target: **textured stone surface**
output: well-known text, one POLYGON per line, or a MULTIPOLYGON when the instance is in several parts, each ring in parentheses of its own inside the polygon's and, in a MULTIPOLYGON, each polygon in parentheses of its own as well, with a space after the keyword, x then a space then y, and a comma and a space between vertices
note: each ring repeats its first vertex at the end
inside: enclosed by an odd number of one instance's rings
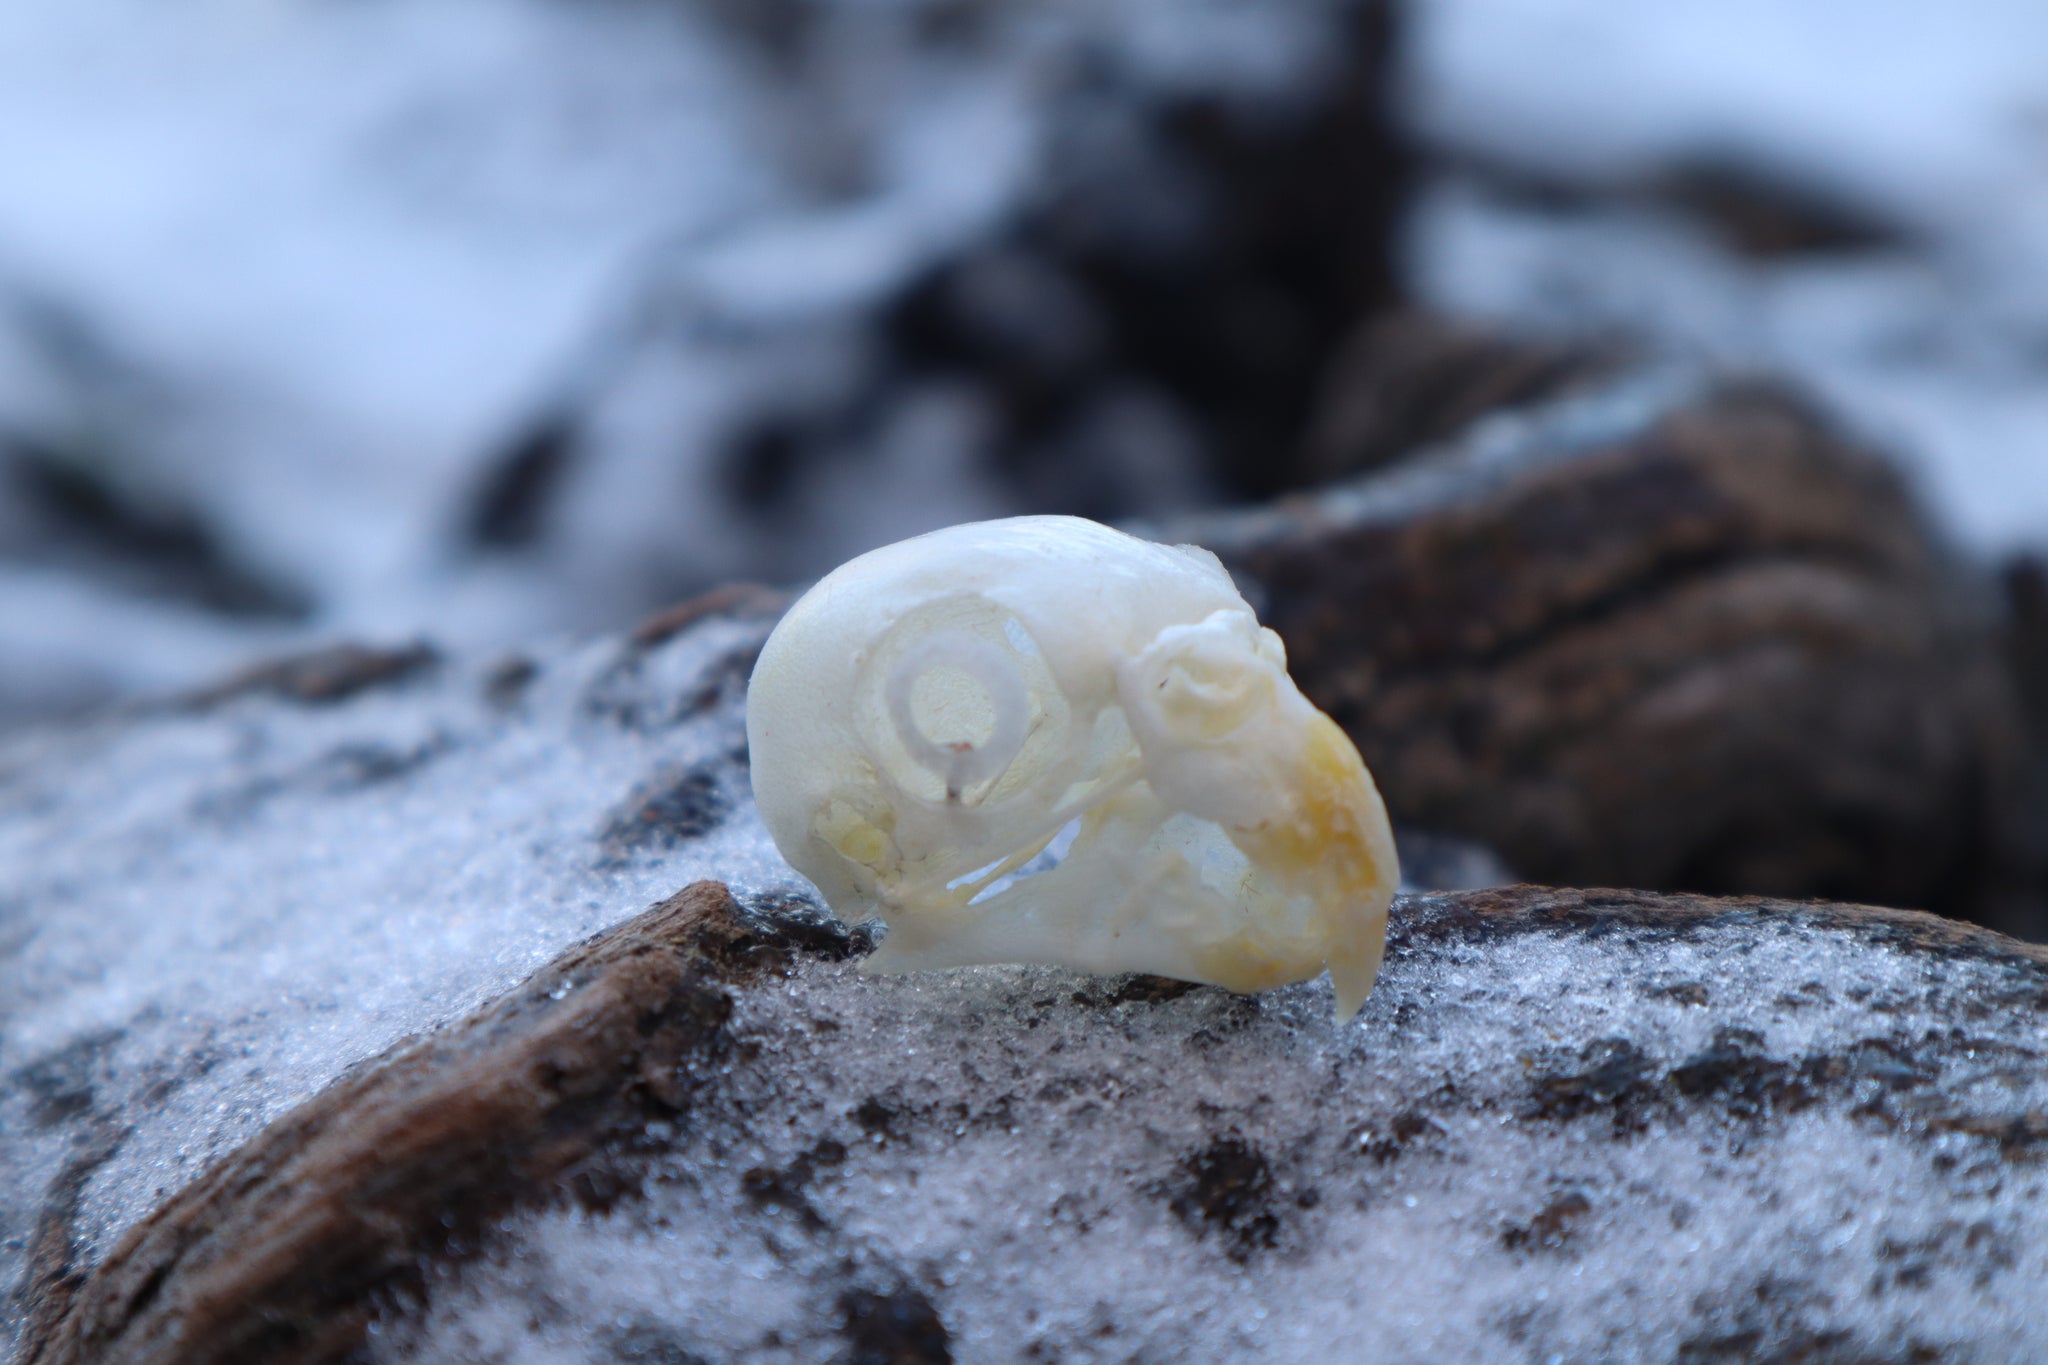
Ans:
POLYGON ((1296 678, 1353 734, 1397 817, 1481 840, 1525 876, 1554 882, 1834 897, 1941 910, 2039 936, 2025 720, 1999 647, 1997 594, 1942 546, 1889 463, 1855 446, 1817 413, 1773 388, 1710 384, 1654 369, 1476 428, 1457 444, 1313 495, 1169 526, 1167 533, 1207 544, 1266 591, 1261 615, 1286 638, 1296 678))

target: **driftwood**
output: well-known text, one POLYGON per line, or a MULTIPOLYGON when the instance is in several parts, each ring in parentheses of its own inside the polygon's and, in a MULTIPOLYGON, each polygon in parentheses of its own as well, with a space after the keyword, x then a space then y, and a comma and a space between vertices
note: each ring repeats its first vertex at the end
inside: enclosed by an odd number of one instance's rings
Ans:
POLYGON ((1999 650, 1994 595, 1948 557, 1890 465, 1850 444, 1807 408, 1777 391, 1636 378, 1477 434, 1464 446, 1310 496, 1164 529, 1209 545, 1265 593, 1264 617, 1286 638, 1295 677, 1354 736, 1397 817, 1487 843, 1521 876, 1562 883, 1839 898, 1940 910, 2035 937, 2046 928, 2034 893, 2025 723, 1999 650))
MULTIPOLYGON (((345 1360, 380 1316, 396 1328, 430 1308, 425 1267, 472 1258, 507 1213, 573 1202, 604 1209, 644 1197, 630 1167, 636 1151, 687 1151, 692 1115, 716 1107, 734 1072, 779 1067, 768 1092, 800 1099, 810 1063, 734 1036, 736 1001, 814 960, 844 958, 859 941, 800 913, 769 923, 744 916, 721 885, 705 882, 565 955, 487 1008, 360 1068, 274 1124, 136 1225, 99 1266, 43 1278, 23 1359, 32 1362, 305 1362, 345 1360)), ((1352 1135, 1326 1130, 1327 1158, 1281 1143, 1322 1204, 1367 1200, 1395 1163, 1452 1159, 1463 1108, 1556 1142, 1592 1123, 1622 1146, 1671 1140, 1689 1151, 1703 1122, 1727 1126, 1733 1151, 1768 1148, 1774 1115, 1836 1110, 1899 1143, 1975 1142, 2020 1177, 2048 1147, 2048 1118, 1969 1097, 2012 1093, 1997 1077, 2038 1040, 2031 1020, 2048 1000, 2048 950, 1928 915, 1851 906, 1519 887, 1416 899, 1397 909, 1386 984, 1364 1023, 1397 1052, 1474 1016, 1474 1001, 1512 1010, 1476 966, 1525 942, 1557 942, 1589 973, 1636 979, 1609 1036, 1574 1039, 1487 1068, 1508 1087, 1499 1097, 1426 1068, 1430 1086, 1352 1135), (1706 963, 1814 946, 1878 961, 1924 962, 1928 993, 1910 1000, 1845 981, 1816 982, 1777 1004, 1732 998, 1726 979, 1659 976, 1660 955, 1703 948, 1706 963), (1844 1036, 1873 1035, 1849 1048, 1778 1058, 1759 1030, 1813 1008, 1849 1010, 1844 1036), (1649 1020, 1626 1023, 1630 1009, 1736 1020, 1695 1056, 1659 1061, 1649 1020), (1469 1002, 1428 974, 1467 960, 1469 1002), (1963 1027, 1920 1035, 1921 1011, 1963 1027)), ((1370 1252, 1303 1242, 1308 1195, 1286 1198, 1271 1134, 1223 1113, 1215 1137, 1126 1198, 1160 1201, 1200 1244, 1256 1275, 1276 1244, 1295 1258, 1370 1252)), ((838 1237, 805 1187, 845 1163, 862 1130, 941 1166, 982 1105, 1011 1127, 1056 1139, 1067 1108, 1034 1072, 1020 1092, 982 1093, 936 1111, 875 1096, 853 1109, 845 1141, 824 1135, 790 1168, 746 1171, 735 1194, 751 1217, 797 1214, 796 1236, 838 1237)), ((1164 1079, 1238 1037, 1256 1038, 1260 1003, 1146 978, 1123 978, 1038 1000, 1034 1007, 1126 1044, 1129 1060, 1164 1079), (1115 1011, 1195 1009, 1173 1050, 1155 1057, 1115 1011)), ((1868 1334, 1857 1315, 1885 1305, 1806 1295, 1791 1310, 1697 1298, 1688 1343, 1700 1360, 1755 1350, 1839 1348, 1868 1334), (1812 1317, 1831 1302, 1834 1327, 1812 1317)), ((950 1361, 944 1302, 911 1284, 886 1293, 849 1283, 835 1309, 854 1359, 950 1361)), ((1577 1246, 1624 1192, 1581 1183, 1561 1192, 1495 1190, 1488 1197, 1543 1205, 1492 1238, 1512 1266, 1577 1246)), ((1913 1252, 1916 1275, 2010 1273, 2013 1230, 1994 1218, 1983 1231, 1913 1252)), ((1950 1154, 1931 1167, 1929 1190, 1897 1189, 1887 1216, 1916 1217, 1957 1162, 1950 1154)), ((980 1216, 1008 1227, 1019 1212, 992 1191, 980 1216)), ((836 1027, 817 1036, 856 1053, 876 1043, 836 1027)), ((962 1055, 995 1073, 1006 1042, 982 1061, 970 1027, 962 1055)), ((750 1120, 776 1130, 800 1121, 763 1110, 750 1120)), ((1739 1214, 1753 1194, 1740 1182, 1724 1192, 1739 1214)))

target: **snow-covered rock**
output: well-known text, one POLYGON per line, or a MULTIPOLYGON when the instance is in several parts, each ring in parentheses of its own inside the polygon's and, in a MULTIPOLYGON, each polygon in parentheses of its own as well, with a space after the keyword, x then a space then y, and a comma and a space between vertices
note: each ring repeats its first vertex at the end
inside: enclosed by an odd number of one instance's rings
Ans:
POLYGON ((873 979, 851 962, 869 940, 830 927, 767 841, 746 794, 740 692, 776 600, 734 591, 618 640, 496 658, 411 648, 333 652, 93 726, 16 737, 0 750, 0 1256, 12 1330, 56 1360, 333 1359, 354 1346, 386 1361, 1198 1359, 1677 1358, 2031 1356, 2048 1338, 2042 1009, 2048 981, 2039 950, 1931 917, 1826 905, 1516 889, 1402 897, 1381 982, 1354 1025, 1334 1025, 1326 982, 1246 998, 1168 982, 1007 967, 873 979))

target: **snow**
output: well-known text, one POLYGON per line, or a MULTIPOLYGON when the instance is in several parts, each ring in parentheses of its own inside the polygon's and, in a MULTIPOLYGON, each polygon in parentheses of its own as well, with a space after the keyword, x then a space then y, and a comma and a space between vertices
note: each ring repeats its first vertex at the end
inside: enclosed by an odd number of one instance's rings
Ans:
POLYGON ((1423 299, 1452 311, 1552 331, 1624 331, 1737 370, 1785 374, 1808 383, 1912 469, 1951 530, 1984 553, 2048 544, 2048 399, 2041 357, 2048 338, 2048 160, 2043 157, 2048 11, 2020 0, 1973 5, 1969 20, 1910 2, 1642 6, 1588 0, 1453 0, 1416 9, 1409 115, 1425 142, 1454 159, 1594 191, 1594 202, 1561 210, 1505 197, 1470 172, 1449 172, 1425 195, 1408 233, 1412 280, 1423 299), (1895 231, 1898 241, 1862 250, 1758 260, 1735 254, 1691 221, 1630 197, 1662 175, 1700 164, 1730 166, 1834 200, 1895 231))
MULTIPOLYGON (((457 0, 427 8, 282 0, 0 6, 0 453, 18 438, 79 466, 138 506, 190 513, 236 564, 310 609, 289 623, 161 609, 147 667, 121 646, 123 624, 157 607, 126 584, 84 583, 78 626, 51 627, 53 565, 18 546, 0 480, 0 712, 47 714, 51 697, 124 697, 298 640, 421 632, 479 645, 620 626, 675 593, 736 576, 793 583, 878 544, 948 522, 1048 508, 990 476, 996 416, 972 388, 893 374, 878 333, 906 284, 966 250, 983 253, 1075 184, 1127 188, 1098 207, 1168 243, 1192 207, 1146 119, 1177 94, 1223 95, 1276 118, 1324 91, 1350 0, 995 3, 964 17, 942 0, 805 0, 779 7, 457 0), (882 394, 872 426, 804 471, 772 517, 733 493, 736 442, 763 420, 830 412, 856 394, 882 394), (467 533, 480 497, 523 441, 557 423, 568 446, 533 544, 482 548, 467 533)), ((1966 22, 1909 2, 1631 6, 1617 0, 1441 0, 1407 12, 1401 106, 1437 165, 1409 231, 1411 284, 1426 303, 1544 330, 1625 330, 1726 366, 1803 378, 1914 467, 1957 538, 1989 554, 2048 541, 2048 410, 2039 361, 2048 342, 2048 162, 2041 157, 2048 21, 2028 0, 1985 0, 1966 22), (1817 190, 1896 232, 1888 246, 1762 261, 1740 256, 1635 191, 1702 160, 1817 190), (1590 188, 1592 201, 1568 213, 1498 196, 1498 172, 1590 188)), ((1144 491, 1158 514, 1201 497, 1200 432, 1156 393, 1108 390, 1100 420, 1119 467, 1086 475, 1144 491)), ((1021 291, 1032 325, 1062 330, 1060 301, 1042 288, 1021 291)))
POLYGON ((510 710, 487 695, 494 660, 445 661, 427 676, 318 710, 258 695, 15 740, 0 750, 0 1077, 0 1162, 11 1175, 0 1197, 0 1284, 18 1282, 25 1236, 66 1147, 29 1077, 81 1068, 76 1104, 137 1127, 89 1189, 80 1232, 88 1255, 210 1161, 365 1057, 490 999, 570 943, 634 913, 688 881, 715 874, 744 890, 793 884, 745 798, 740 688, 766 625, 717 619, 643 658, 614 643, 555 648, 510 710), (712 774, 724 819, 700 839, 613 847, 604 834, 623 807, 698 771, 712 774))
MULTIPOLYGON (((1764 1119, 1703 1109, 1663 1114, 1531 1118, 1531 1077, 1572 1068, 1587 1041, 1625 1035, 1651 1069, 1682 1067, 1732 1025, 1755 1028, 1772 1058, 1844 1056, 1877 1032, 1904 1039, 1940 1019, 1919 1010, 2000 985, 2002 968, 1949 965, 1767 921, 1755 934, 1710 941, 1541 932, 1467 945, 1424 934, 1395 949, 1367 1009, 1348 1029, 1330 1024, 1326 985, 1291 987, 1249 1003, 1208 989, 1162 1003, 1087 1004, 1080 978, 1021 967, 871 979, 846 966, 807 966, 787 987, 743 994, 736 1033, 762 1051, 649 1175, 642 1198, 605 1215, 567 1208, 517 1219, 495 1255, 440 1282, 423 1324, 387 1324, 384 1360, 576 1362, 625 1334, 688 1358, 799 1362, 843 1359, 843 1286, 920 1297, 943 1320, 955 1359, 1645 1359, 1754 1329, 1765 1347, 1830 1335, 1879 1357, 1899 1342, 1997 1359, 2039 1354, 2048 1326, 2026 1297, 2048 1272, 2039 1167, 2000 1164, 1979 1140, 1902 1141, 1875 1081, 1860 1098, 1764 1119), (1221 1133, 1269 1163, 1256 1203, 1237 1223, 1203 1227, 1174 1208, 1193 1154, 1214 1150, 1221 1133), (1657 987, 1676 979, 1706 992, 1711 1009, 1657 987)), ((2036 1068, 1939 1062, 1942 1090, 2007 1112, 2048 1099, 2036 1068)), ((2016 1042, 2038 1056, 2039 1024, 2009 1016, 1983 1024, 1983 1052, 2016 1042)), ((1396 908, 1411 935, 1433 915, 1427 900, 1396 908)))
MULTIPOLYGON (((1911 1342, 1999 1359, 2040 1355, 2048 1322, 2033 1308, 2048 1271, 2048 1166, 2001 1148, 1999 1125, 2048 1110, 2041 967, 1996 953, 1940 955, 1778 913, 1690 929, 1474 928, 1452 899, 1401 897, 1379 986, 1350 1027, 1336 1026, 1323 981, 1247 998, 1201 987, 1175 995, 1043 968, 995 967, 879 978, 819 961, 735 990, 733 1038, 718 1076, 683 1122, 652 1132, 641 1191, 603 1214, 562 1206, 514 1215, 479 1262, 431 1266, 427 1307, 380 1324, 380 1359, 433 1360, 843 1359, 852 1312, 940 1323, 957 1360, 1129 1358, 1630 1358, 1753 1330, 1769 1341, 1911 1342), (1612 1095, 1574 1099, 1616 1038, 1632 1057, 1612 1095), (1733 1035, 1746 1058, 1730 1083, 1682 1080, 1733 1035), (1769 1086, 1798 1083, 1812 1103, 1772 1100, 1769 1086)), ((132 1130, 86 1182, 75 1228, 85 1263, 200 1170, 360 1061, 491 1000, 567 946, 708 875, 759 906, 810 893, 774 852, 745 788, 741 687, 768 623, 714 616, 647 651, 616 641, 535 646, 526 683, 497 655, 462 653, 323 707, 255 691, 201 705, 166 704, 0 743, 0 1279, 18 1283, 31 1231, 61 1169, 112 1123, 132 1130), (667 792, 672 825, 635 818, 667 792)))
MULTIPOLYGON (((999 4, 951 37, 937 0, 878 5, 829 0, 777 8, 458 0, 430 7, 209 0, 168 10, 134 0, 79 0, 77 4, 0 6, 0 432, 62 453, 141 504, 190 508, 245 564, 313 602, 299 638, 418 632, 499 645, 553 631, 617 628, 676 592, 741 575, 791 582, 909 531, 1024 508, 993 486, 976 408, 947 393, 911 397, 875 462, 828 471, 797 526, 765 521, 733 497, 724 463, 748 422, 876 378, 881 312, 915 277, 1011 225, 1089 156, 1071 90, 1089 65, 1116 83, 1096 104, 1127 113, 1182 89, 1294 98, 1309 90, 1346 0, 1308 0, 1269 15, 1228 2, 999 4), (540 545, 518 554, 480 552, 462 533, 479 494, 523 435, 566 414, 574 447, 540 545)), ((0 659, 31 643, 39 603, 0 543, 0 659)), ((136 684, 110 645, 68 664, 117 696, 136 684)), ((205 638, 164 664, 196 682, 205 638)), ((250 629, 245 655, 271 645, 250 629)))

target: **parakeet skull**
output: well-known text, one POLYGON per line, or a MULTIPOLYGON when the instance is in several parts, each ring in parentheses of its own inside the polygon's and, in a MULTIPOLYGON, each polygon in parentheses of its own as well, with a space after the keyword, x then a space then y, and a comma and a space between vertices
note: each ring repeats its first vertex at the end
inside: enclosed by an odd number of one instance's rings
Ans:
POLYGON ((869 552, 831 573, 792 607, 765 645, 750 684, 747 714, 753 785, 760 812, 783 854, 845 918, 883 917, 890 930, 870 969, 905 970, 1004 962, 1045 963, 1098 972, 1144 971, 1251 992, 1331 971, 1340 1018, 1360 1007, 1376 974, 1398 865, 1383 804, 1352 743, 1287 676, 1282 641, 1259 623, 1216 557, 1196 547, 1157 545, 1079 518, 1023 517, 953 527, 869 552))

